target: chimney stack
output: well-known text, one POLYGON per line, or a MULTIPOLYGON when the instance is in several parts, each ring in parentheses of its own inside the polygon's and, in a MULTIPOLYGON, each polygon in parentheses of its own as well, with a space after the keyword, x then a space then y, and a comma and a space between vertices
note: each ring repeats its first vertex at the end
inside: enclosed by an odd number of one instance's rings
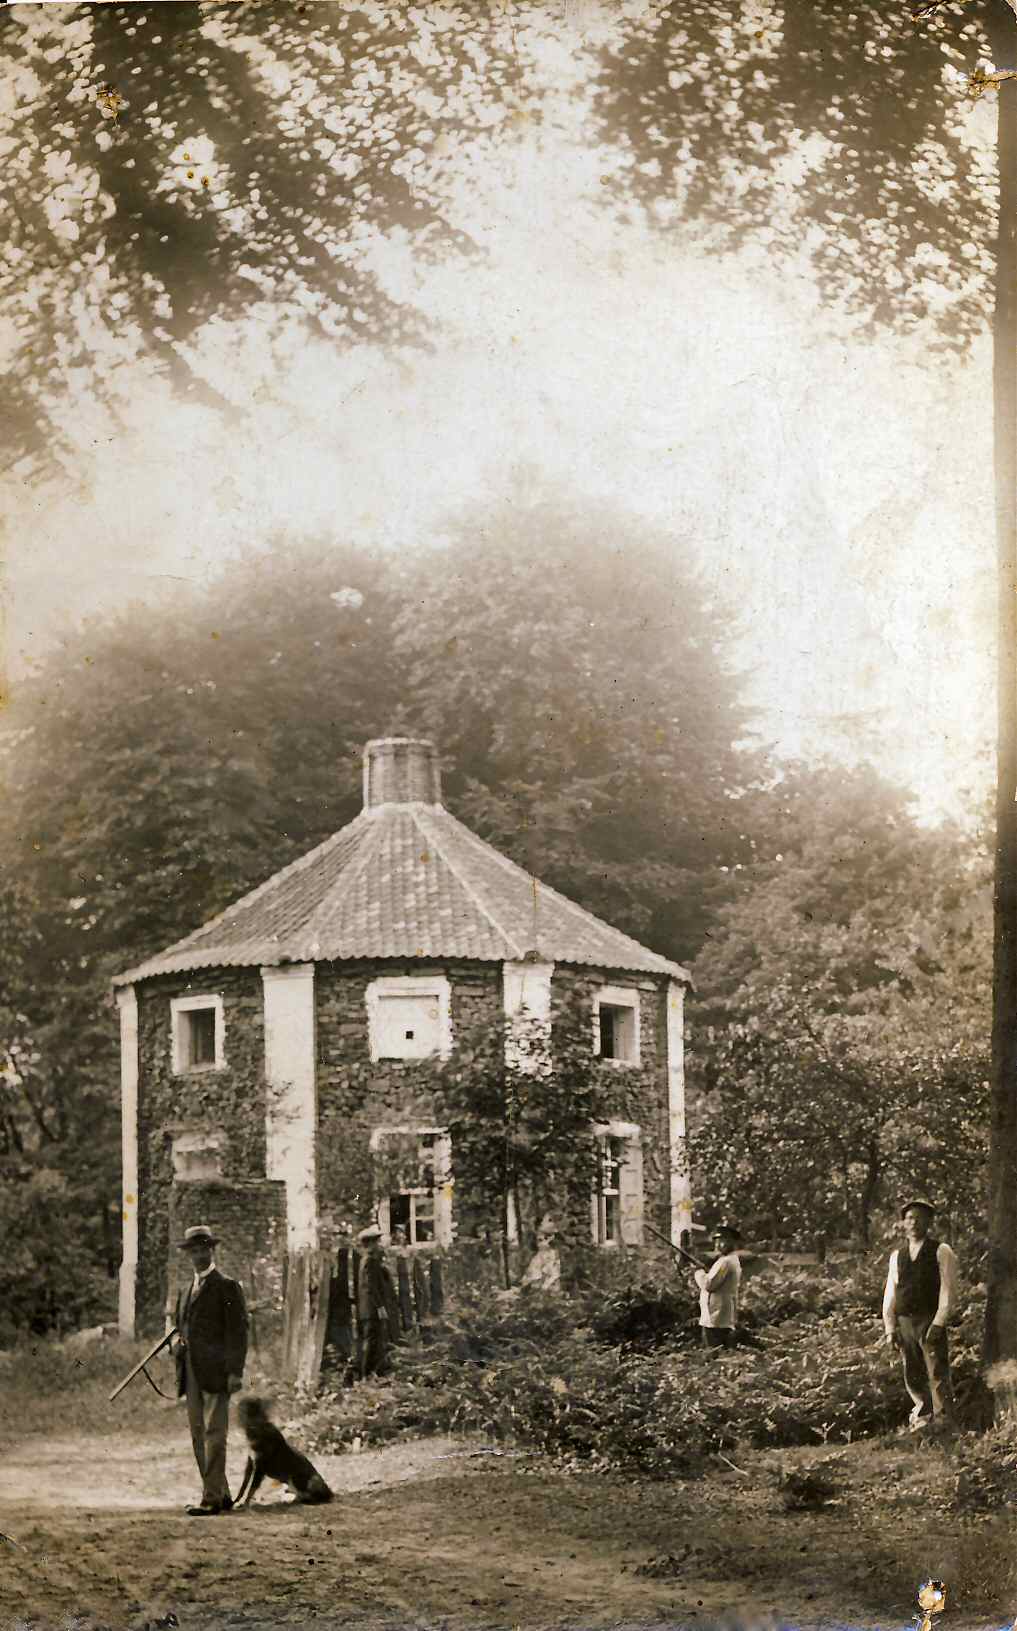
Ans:
POLYGON ((399 737, 369 740, 364 749, 364 809, 371 809, 390 804, 421 803, 435 806, 441 803, 440 774, 435 746, 430 740, 399 737))

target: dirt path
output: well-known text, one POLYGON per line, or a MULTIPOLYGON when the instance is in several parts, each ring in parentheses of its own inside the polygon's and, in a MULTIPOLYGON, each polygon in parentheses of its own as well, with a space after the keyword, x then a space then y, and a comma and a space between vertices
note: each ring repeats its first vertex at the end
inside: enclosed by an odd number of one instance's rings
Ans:
MULTIPOLYGON (((893 1525, 909 1521, 858 1503, 856 1510, 774 1517, 771 1498, 736 1478, 688 1485, 636 1483, 613 1477, 562 1476, 525 1457, 482 1454, 478 1445, 431 1438, 355 1455, 315 1458, 338 1496, 329 1507, 310 1509, 284 1505, 277 1487, 252 1511, 203 1522, 186 1518, 182 1506, 195 1495, 189 1447, 178 1416, 152 1435, 29 1438, 7 1455, 0 1475, 0 1626, 131 1627, 178 1624, 182 1631, 266 1631, 280 1624, 337 1627, 521 1628, 674 1625, 703 1628, 720 1620, 817 1626, 907 1625, 914 1613, 912 1567, 892 1563, 893 1525)), ((240 1474, 242 1450, 231 1451, 231 1479, 240 1474)), ((942 1553, 931 1547, 930 1573, 942 1553)))

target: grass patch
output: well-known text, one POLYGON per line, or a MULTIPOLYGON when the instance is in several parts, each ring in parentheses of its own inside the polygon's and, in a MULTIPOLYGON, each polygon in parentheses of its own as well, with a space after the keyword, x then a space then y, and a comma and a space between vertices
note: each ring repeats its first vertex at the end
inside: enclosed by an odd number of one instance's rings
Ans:
MULTIPOLYGON (((111 1405, 108 1395, 150 1348, 153 1340, 131 1341, 113 1337, 79 1349, 40 1339, 29 1339, 6 1351, 0 1359, 0 1426, 8 1442, 39 1435, 82 1435, 122 1430, 152 1432, 164 1409, 178 1431, 176 1420, 141 1375, 111 1405)), ((151 1374, 166 1394, 176 1394, 174 1365, 162 1354, 150 1365, 151 1374)))

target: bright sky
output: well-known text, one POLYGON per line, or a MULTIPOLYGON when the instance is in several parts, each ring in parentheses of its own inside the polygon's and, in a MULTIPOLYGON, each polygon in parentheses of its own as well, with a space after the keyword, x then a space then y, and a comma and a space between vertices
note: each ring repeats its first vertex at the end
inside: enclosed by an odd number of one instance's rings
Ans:
MULTIPOLYGON (((69 388, 64 414, 76 451, 65 472, 38 486, 10 483, 5 493, 9 657, 15 682, 28 656, 80 615, 163 594, 177 579, 207 580, 227 557, 282 530, 291 537, 353 534, 382 548, 407 548, 438 533, 449 508, 482 507, 519 464, 533 466, 580 498, 620 498, 699 559, 739 613, 738 642, 765 731, 783 752, 866 757, 915 788, 927 808, 963 809, 986 779, 992 729, 993 530, 989 343, 962 360, 926 361, 921 340, 863 340, 819 305, 804 267, 781 268, 761 255, 707 256, 679 226, 665 239, 612 220, 596 195, 602 159, 560 117, 522 134, 510 152, 474 154, 455 171, 454 216, 486 251, 480 262, 422 267, 400 241, 375 242, 367 251, 393 292, 415 301, 435 323, 435 350, 401 365, 377 350, 311 339, 287 312, 203 332, 193 362, 243 410, 236 423, 171 399, 167 386, 140 367, 130 372, 127 426, 116 426, 90 396, 69 388)), ((569 88, 565 61, 550 64, 559 95, 569 88)))

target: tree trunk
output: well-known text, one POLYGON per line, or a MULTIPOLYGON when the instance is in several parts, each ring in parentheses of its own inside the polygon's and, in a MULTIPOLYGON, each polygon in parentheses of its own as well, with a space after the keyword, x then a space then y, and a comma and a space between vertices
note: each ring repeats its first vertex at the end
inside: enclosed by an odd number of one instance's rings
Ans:
MULTIPOLYGON (((998 716, 996 841, 995 845, 993 999, 989 1201, 989 1254, 984 1354, 986 1364, 1017 1357, 1017 237, 1017 96, 1012 82, 998 88, 999 223, 997 241, 994 317, 994 452, 998 565, 998 716)), ((1011 65, 1016 47, 1013 14, 1002 0, 990 11, 989 33, 996 66, 1011 65)))
POLYGON ((866 1248, 871 1242, 871 1216, 879 1186, 881 1174, 878 1148, 870 1144, 867 1154, 866 1170, 859 1201, 858 1223, 861 1244, 866 1248))

